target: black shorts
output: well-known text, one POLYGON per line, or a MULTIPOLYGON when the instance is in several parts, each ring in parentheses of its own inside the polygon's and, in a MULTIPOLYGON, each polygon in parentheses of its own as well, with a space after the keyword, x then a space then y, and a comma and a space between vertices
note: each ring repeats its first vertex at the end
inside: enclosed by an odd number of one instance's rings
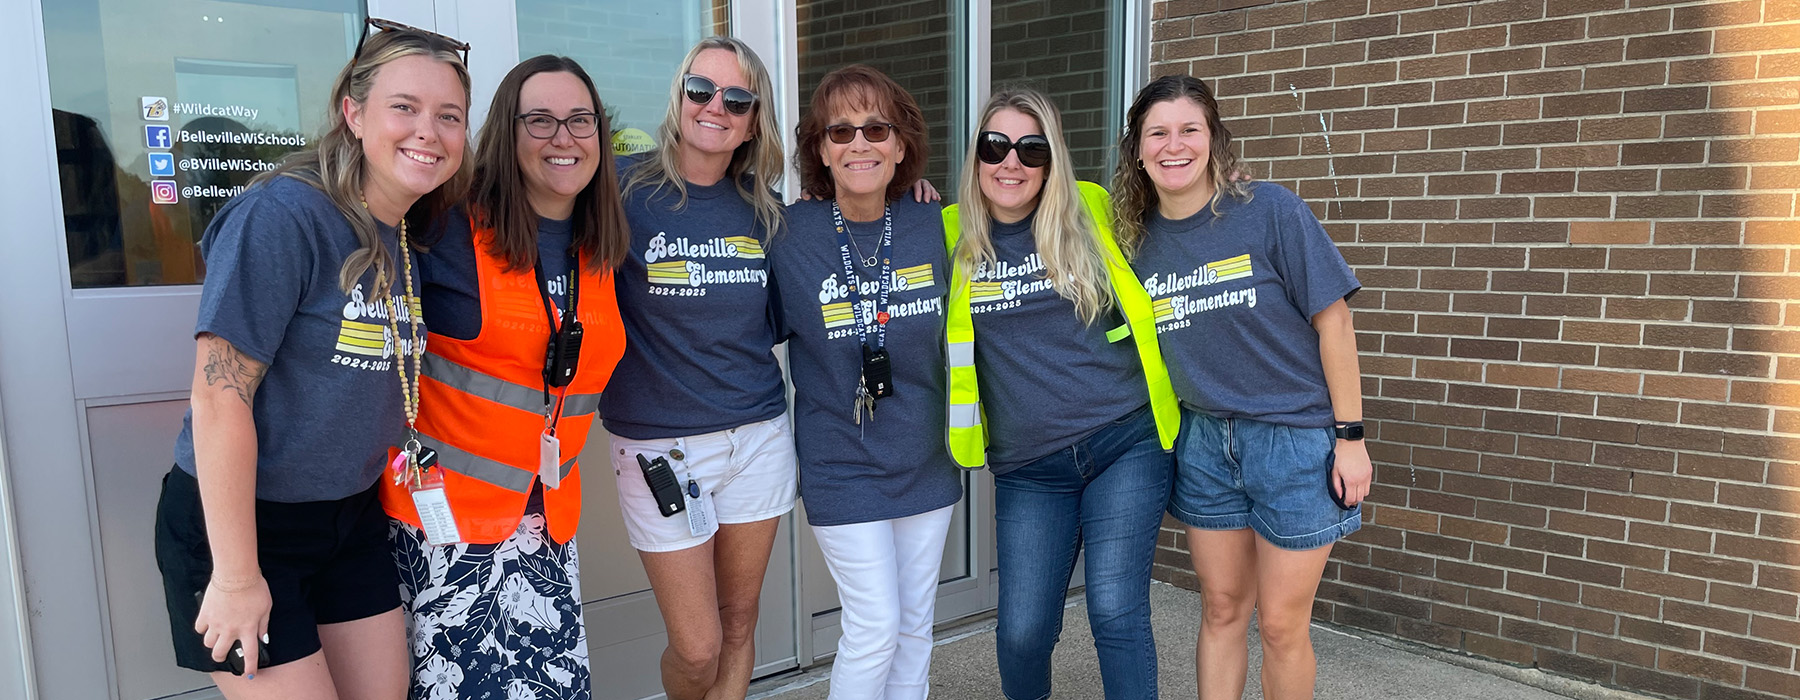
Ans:
MULTIPOLYGON (((269 667, 305 658, 322 649, 316 626, 358 620, 399 608, 398 578, 387 535, 387 518, 379 504, 376 486, 341 500, 292 503, 255 501, 259 564, 272 598, 269 626, 269 667)), ((155 524, 155 554, 162 577, 177 663, 181 667, 206 672, 227 670, 224 664, 214 662, 202 638, 193 628, 200 607, 195 595, 206 588, 213 569, 196 478, 177 467, 164 477, 155 524)))

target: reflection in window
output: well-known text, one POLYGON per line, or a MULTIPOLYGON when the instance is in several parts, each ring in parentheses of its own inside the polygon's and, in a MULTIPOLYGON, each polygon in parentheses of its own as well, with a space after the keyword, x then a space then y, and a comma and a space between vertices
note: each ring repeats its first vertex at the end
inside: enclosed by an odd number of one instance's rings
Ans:
POLYGON ((363 3, 357 0, 42 0, 58 163, 72 282, 75 288, 198 283, 204 275, 196 243, 218 208, 254 176, 313 140, 323 126, 331 83, 352 52, 363 23, 363 3))
MULTIPOLYGON (((641 0, 516 0, 520 59, 548 53, 573 58, 591 75, 616 132, 626 132, 614 142, 634 150, 647 149, 666 113, 675 72, 691 47, 703 37, 728 34, 728 0, 680 0, 672 2, 645 2, 641 0)), ((777 56, 763 56, 765 65, 772 65, 777 56)))
POLYGON ((1078 178, 1105 184, 1110 182, 1113 153, 1121 108, 1108 98, 1117 92, 1121 69, 1115 34, 1118 25, 1112 6, 1121 4, 1114 0, 992 0, 991 82, 996 90, 1015 85, 1032 87, 1048 95, 1062 113, 1064 131, 1078 178))
POLYGON ((864 63, 882 71, 906 89, 922 109, 932 152, 924 175, 950 200, 954 199, 956 180, 967 135, 962 110, 967 81, 962 61, 957 60, 962 22, 956 20, 951 0, 898 3, 887 0, 798 0, 799 94, 795 96, 804 111, 819 81, 831 71, 850 64, 864 63))

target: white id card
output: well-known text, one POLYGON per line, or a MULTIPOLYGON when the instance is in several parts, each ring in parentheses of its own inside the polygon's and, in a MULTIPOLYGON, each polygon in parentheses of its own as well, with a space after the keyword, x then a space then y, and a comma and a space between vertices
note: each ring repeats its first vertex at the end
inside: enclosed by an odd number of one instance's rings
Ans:
POLYGON ((699 489, 695 482, 690 476, 683 486, 686 513, 691 536, 703 537, 711 534, 713 529, 712 501, 708 492, 699 489))
POLYGON ((541 434, 540 447, 540 459, 539 478, 546 488, 555 489, 559 487, 560 481, 560 439, 551 431, 547 430, 541 434))
POLYGON ((460 544, 461 538, 448 500, 440 480, 439 484, 413 490, 411 494, 428 542, 432 546, 460 544))

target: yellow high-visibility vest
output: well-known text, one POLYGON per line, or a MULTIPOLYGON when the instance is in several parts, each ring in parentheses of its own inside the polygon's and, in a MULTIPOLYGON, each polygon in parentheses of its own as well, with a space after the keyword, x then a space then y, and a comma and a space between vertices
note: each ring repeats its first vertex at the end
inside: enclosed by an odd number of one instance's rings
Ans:
MULTIPOLYGON (((1095 231, 1105 256, 1108 276, 1126 324, 1107 332, 1108 341, 1116 342, 1128 335, 1133 338, 1140 358, 1160 442, 1165 451, 1172 450, 1180 423, 1179 405, 1158 345, 1150 296, 1129 266, 1112 233, 1110 195, 1099 184, 1079 182, 1081 200, 1095 223, 1095 231)), ((975 335, 971 308, 970 271, 954 257, 961 230, 958 205, 943 208, 946 242, 952 257, 952 279, 947 308, 948 419, 946 440, 949 450, 959 467, 980 468, 986 465, 987 438, 980 401, 975 360, 975 335)))

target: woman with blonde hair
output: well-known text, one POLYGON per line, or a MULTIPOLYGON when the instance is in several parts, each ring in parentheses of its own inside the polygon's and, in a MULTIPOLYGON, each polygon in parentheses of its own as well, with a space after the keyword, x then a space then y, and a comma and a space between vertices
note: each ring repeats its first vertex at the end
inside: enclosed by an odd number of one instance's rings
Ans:
POLYGON ((1237 161, 1212 93, 1201 80, 1169 75, 1144 86, 1129 109, 1115 180, 1119 235, 1140 251, 1133 263, 1155 301, 1157 327, 1173 384, 1184 409, 1169 514, 1184 523, 1204 602, 1197 651, 1198 692, 1203 700, 1241 697, 1247 671, 1246 632, 1253 611, 1259 623, 1264 697, 1285 700, 1312 698, 1316 669, 1309 631, 1314 596, 1333 543, 1361 527, 1359 503, 1368 491, 1372 471, 1363 439, 1360 373, 1348 300, 1361 286, 1307 205, 1290 191, 1275 184, 1233 182, 1237 161))
POLYGON ((292 156, 222 208, 202 239, 208 269, 196 326, 197 351, 190 412, 176 443, 176 467, 164 479, 154 535, 179 666, 208 672, 227 698, 401 698, 409 681, 404 622, 376 484, 391 463, 405 474, 421 466, 414 422, 425 329, 418 309, 413 234, 462 196, 470 177, 464 153, 469 85, 461 41, 373 19, 382 32, 367 38, 333 84, 328 129, 314 149, 292 156))
POLYGON ((617 160, 631 241, 614 278, 628 344, 600 403, 628 537, 640 555, 669 635, 660 670, 670 700, 744 697, 754 665, 754 635, 763 580, 780 516, 792 510, 795 497, 795 457, 781 369, 771 349, 776 343, 764 246, 782 223, 782 205, 774 191, 785 169, 769 74, 753 50, 737 39, 713 36, 696 44, 683 61, 671 87, 670 103, 653 151, 617 160))
POLYGON ((1003 692, 1010 700, 1042 700, 1050 695, 1050 657, 1060 633, 1064 597, 1077 554, 1085 549, 1086 600, 1107 699, 1155 698, 1157 672, 1148 596, 1155 542, 1169 488, 1177 407, 1156 344, 1149 301, 1112 236, 1107 195, 1098 185, 1076 181, 1055 105, 1035 90, 1009 90, 989 98, 963 172, 959 205, 944 210, 955 270, 947 312, 950 374, 949 444, 956 461, 967 468, 987 464, 995 474, 1000 583, 997 651, 1003 692))

